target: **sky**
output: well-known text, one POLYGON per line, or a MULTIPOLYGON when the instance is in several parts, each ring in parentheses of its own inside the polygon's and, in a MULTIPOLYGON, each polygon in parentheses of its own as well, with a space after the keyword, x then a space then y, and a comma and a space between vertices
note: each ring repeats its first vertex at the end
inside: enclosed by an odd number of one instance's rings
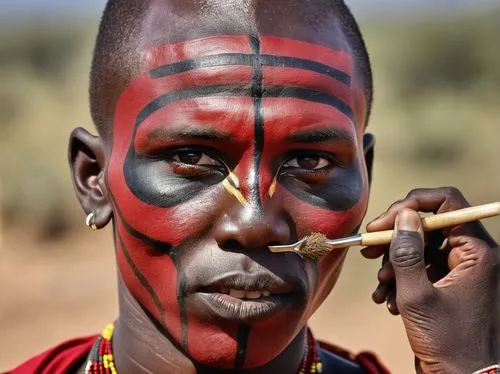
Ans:
MULTIPOLYGON (((0 0, 0 20, 14 23, 25 19, 42 18, 56 19, 70 15, 75 18, 88 17, 93 17, 101 12, 105 4, 105 0, 17 0, 13 1, 7 0, 0 0)), ((483 9, 489 6, 500 6, 500 0, 346 0, 355 14, 369 16, 390 16, 393 14, 401 14, 410 16, 424 12, 447 12, 455 10, 460 10, 464 8, 475 9, 483 9)))

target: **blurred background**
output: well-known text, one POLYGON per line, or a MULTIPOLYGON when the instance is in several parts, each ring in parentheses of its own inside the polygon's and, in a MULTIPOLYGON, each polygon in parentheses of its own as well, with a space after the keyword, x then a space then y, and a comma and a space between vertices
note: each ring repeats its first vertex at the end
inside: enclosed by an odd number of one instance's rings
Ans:
MULTIPOLYGON (((79 124, 92 129, 87 100, 88 78, 92 47, 104 0, 18 0, 1 4, 0 13, 0 371, 10 368, 22 360, 67 338, 95 333, 116 316, 115 275, 111 231, 107 229, 94 233, 86 230, 82 212, 73 193, 66 158, 67 141, 70 130, 79 124)), ((373 61, 376 99, 369 130, 377 136, 375 172, 368 220, 374 217, 413 188, 449 185, 459 186, 473 205, 499 200, 500 74, 500 2, 496 0, 404 0, 350 0, 352 9, 359 19, 373 61)), ((388 314, 384 306, 375 306, 370 299, 380 263, 362 259, 357 250, 352 249, 339 284, 311 322, 317 336, 356 351, 369 350, 376 351, 395 373, 413 373, 413 360, 399 319, 388 314)), ((485 223, 496 238, 500 239, 500 221, 497 217, 485 223)))

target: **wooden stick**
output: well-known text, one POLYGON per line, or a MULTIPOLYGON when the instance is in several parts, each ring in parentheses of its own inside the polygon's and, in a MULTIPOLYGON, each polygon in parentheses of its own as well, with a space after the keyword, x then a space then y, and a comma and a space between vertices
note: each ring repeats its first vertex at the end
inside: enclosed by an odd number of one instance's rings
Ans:
MULTIPOLYGON (((496 202, 494 203, 486 204, 438 214, 421 218, 424 231, 432 231, 454 226, 461 224, 495 216, 500 214, 500 202, 496 202)), ((388 230, 379 232, 365 233, 361 234, 362 241, 361 245, 366 246, 387 245, 391 242, 393 234, 393 230, 388 230)))

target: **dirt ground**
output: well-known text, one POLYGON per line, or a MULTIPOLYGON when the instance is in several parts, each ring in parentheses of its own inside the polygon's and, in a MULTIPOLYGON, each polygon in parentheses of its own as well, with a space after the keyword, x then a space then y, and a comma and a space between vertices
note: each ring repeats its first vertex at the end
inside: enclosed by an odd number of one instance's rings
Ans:
MULTIPOLYGON (((115 291, 116 283, 111 234, 107 229, 96 233, 84 232, 56 243, 37 244, 33 239, 27 238, 20 232, 7 232, 0 247, 0 371, 8 369, 25 359, 65 339, 98 332, 109 321, 115 318, 117 312, 115 291)), ((368 350, 375 351, 394 373, 412 373, 413 360, 399 319, 388 314, 384 307, 374 305, 370 299, 379 263, 365 261, 354 248, 350 254, 340 282, 322 308, 310 321, 316 336, 355 351, 368 350)))

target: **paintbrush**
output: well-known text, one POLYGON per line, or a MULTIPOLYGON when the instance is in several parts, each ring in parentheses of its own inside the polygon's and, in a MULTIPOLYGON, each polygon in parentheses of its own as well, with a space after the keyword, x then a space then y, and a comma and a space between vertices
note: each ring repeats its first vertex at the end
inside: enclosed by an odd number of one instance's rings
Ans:
MULTIPOLYGON (((303 257, 318 260, 332 250, 354 246, 371 246, 386 245, 390 243, 393 236, 393 230, 386 230, 377 232, 363 233, 343 238, 330 240, 324 235, 320 233, 313 233, 293 244, 286 245, 268 246, 272 252, 293 252, 303 257)), ((494 203, 486 204, 428 216, 422 218, 423 231, 430 231, 442 229, 477 220, 500 215, 500 201, 494 203)))

